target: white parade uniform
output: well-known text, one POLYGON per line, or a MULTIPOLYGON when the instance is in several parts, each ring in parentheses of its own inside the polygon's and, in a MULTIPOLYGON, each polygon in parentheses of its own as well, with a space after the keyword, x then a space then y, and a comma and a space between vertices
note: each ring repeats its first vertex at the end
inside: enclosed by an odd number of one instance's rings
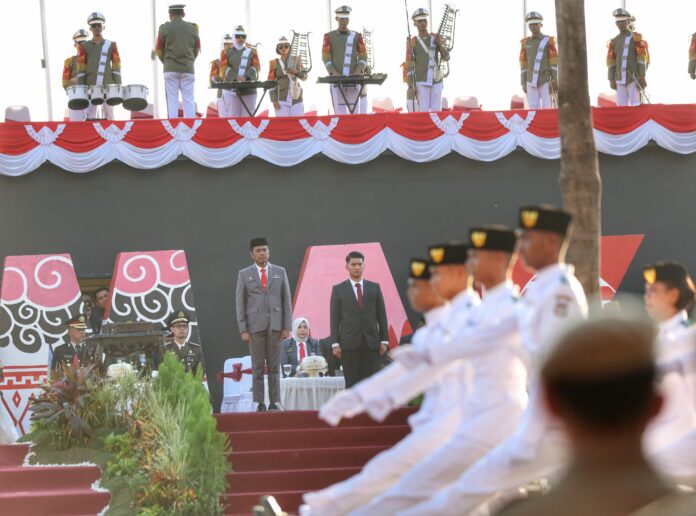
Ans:
MULTIPOLYGON (((358 475, 320 491, 306 494, 304 499, 311 509, 310 514, 332 515, 346 514, 355 508, 365 504, 397 482, 402 475, 435 449, 455 431, 461 415, 457 399, 463 395, 461 376, 457 373, 444 375, 426 391, 419 411, 408 418, 412 432, 392 448, 381 453, 368 462, 358 475)), ((447 327, 470 312, 479 302, 478 296, 471 290, 466 290, 454 298, 451 304, 426 313, 426 326, 416 332, 413 338, 413 345, 420 348, 443 337, 447 327)), ((350 390, 358 393, 361 407, 351 415, 364 411, 365 404, 383 393, 409 372, 399 362, 394 362, 378 374, 360 382, 350 390)), ((408 397, 405 401, 424 391, 420 390, 408 397)))
POLYGON ((498 494, 559 471, 565 465, 568 455, 567 443, 560 429, 554 427, 543 405, 538 384, 538 370, 559 333, 571 322, 587 316, 587 302, 582 287, 573 274, 572 266, 555 264, 538 272, 536 276, 527 286, 518 305, 518 320, 524 346, 530 358, 530 391, 529 403, 512 435, 506 439, 467 470, 452 484, 430 499, 398 514, 411 515, 455 515, 468 514, 480 505, 498 494))
POLYGON ((493 288, 484 295, 482 304, 473 310, 467 321, 446 338, 428 345, 428 353, 435 369, 439 364, 451 364, 453 360, 464 358, 470 361, 473 377, 472 390, 464 400, 454 400, 462 407, 461 421, 454 434, 433 453, 416 465, 391 489, 351 515, 390 514, 428 499, 441 488, 457 479, 459 474, 503 440, 512 432, 526 405, 526 369, 521 338, 516 324, 500 324, 504 321, 515 321, 516 301, 515 291, 512 283, 506 282, 493 288))

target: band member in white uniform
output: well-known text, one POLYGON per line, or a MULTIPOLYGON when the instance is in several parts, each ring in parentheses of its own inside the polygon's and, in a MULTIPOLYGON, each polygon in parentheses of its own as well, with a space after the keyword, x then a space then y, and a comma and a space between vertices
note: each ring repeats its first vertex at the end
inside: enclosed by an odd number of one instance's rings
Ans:
MULTIPOLYGON (((235 39, 231 47, 223 50, 220 59, 221 77, 224 82, 234 82, 255 81, 259 80, 260 66, 257 50, 246 44, 247 35, 242 25, 235 27, 233 34, 235 39)), ((225 103, 227 117, 244 117, 251 116, 256 105, 257 95, 256 89, 245 89, 229 90, 225 89, 223 93, 223 99, 225 103), (243 97, 244 103, 239 99, 243 97)))
POLYGON ((527 96, 529 109, 552 108, 551 91, 558 91, 557 79, 558 73, 557 61, 558 57, 555 38, 541 33, 543 25, 543 18, 540 13, 534 11, 527 14, 525 20, 532 35, 522 39, 520 54, 521 80, 523 89, 527 96))
POLYGON ((268 80, 277 80, 277 86, 269 91, 270 98, 273 104, 277 117, 290 116, 300 116, 304 114, 303 91, 299 81, 307 79, 307 73, 303 70, 299 56, 296 56, 294 63, 288 64, 291 44, 284 35, 279 40, 276 46, 276 53, 280 56, 270 61, 268 80))
MULTIPOLYGON (((85 29, 80 29, 73 34, 73 40, 76 53, 65 60, 62 78, 62 85, 64 89, 78 84, 78 76, 84 77, 84 70, 78 73, 78 58, 82 44, 88 39, 89 34, 85 29)), ((69 117, 70 121, 84 121, 86 118, 86 109, 75 110, 69 108, 69 117)))
POLYGON ((641 104, 641 91, 647 87, 646 74, 649 61, 648 46, 641 34, 630 30, 629 25, 631 16, 629 12, 620 8, 614 11, 614 15, 619 34, 609 41, 607 58, 608 78, 611 88, 616 91, 617 106, 636 106, 641 104))
MULTIPOLYGON (((463 379, 464 369, 460 367, 444 367, 445 372, 426 392, 419 411, 408 419, 413 431, 395 446, 372 459, 358 475, 323 490, 305 495, 305 500, 311 509, 311 514, 345 514, 364 504, 396 483, 403 474, 434 450, 454 432, 461 415, 459 400, 466 395, 463 379)), ((471 287, 466 267, 466 245, 451 243, 431 247, 440 261, 440 265, 431 267, 436 278, 431 285, 427 260, 412 259, 408 295, 414 309, 425 310, 427 306, 445 298, 452 301, 425 312, 426 326, 418 330, 413 338, 413 346, 420 347, 442 338, 457 321, 465 318, 480 301, 471 287)), ((399 364, 394 362, 379 373, 357 384, 343 395, 343 400, 335 398, 321 408, 320 417, 336 425, 341 417, 351 417, 365 410, 367 402, 380 394, 408 371, 399 364)))
POLYGON ((500 494, 559 471, 566 463, 568 456, 567 440, 559 428, 553 425, 543 405, 538 384, 538 371, 543 360, 559 335, 573 322, 587 316, 587 303, 582 287, 573 274, 573 267, 563 263, 567 243, 565 239, 572 216, 561 210, 546 206, 527 206, 520 209, 520 254, 527 266, 536 272, 536 276, 525 288, 520 298, 517 320, 525 349, 529 357, 529 403, 513 434, 463 473, 452 485, 443 488, 431 499, 398 513, 411 516, 428 514, 449 515, 469 514, 480 505, 500 494))

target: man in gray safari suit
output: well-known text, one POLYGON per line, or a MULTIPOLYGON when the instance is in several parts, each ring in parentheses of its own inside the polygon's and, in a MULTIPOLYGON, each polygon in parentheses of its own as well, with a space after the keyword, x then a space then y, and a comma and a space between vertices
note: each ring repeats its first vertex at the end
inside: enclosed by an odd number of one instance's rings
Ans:
POLYGON ((285 268, 268 263, 270 253, 266 238, 256 238, 250 241, 250 255, 254 262, 251 266, 239 271, 236 288, 236 307, 237 319, 242 340, 249 345, 253 374, 252 392, 254 401, 258 403, 257 411, 266 411, 264 399, 264 366, 268 366, 269 410, 279 410, 277 405, 280 401, 280 340, 289 338, 292 319, 291 294, 285 268))

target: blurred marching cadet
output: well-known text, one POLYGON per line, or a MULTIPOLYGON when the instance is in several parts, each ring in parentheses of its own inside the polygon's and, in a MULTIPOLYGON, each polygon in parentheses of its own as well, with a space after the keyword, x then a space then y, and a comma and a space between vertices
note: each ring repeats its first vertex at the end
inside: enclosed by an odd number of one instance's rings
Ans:
MULTIPOLYGON (((80 29, 72 36, 76 53, 64 61, 64 66, 62 76, 62 85, 64 89, 78 84, 78 78, 84 75, 84 71, 78 73, 78 60, 79 50, 82 45, 89 38, 89 34, 85 29, 80 29)), ((69 109, 69 119, 72 121, 84 121, 86 117, 86 109, 77 110, 69 109)))
POLYGON ((569 439, 572 456, 569 466, 558 483, 547 495, 514 502, 499 514, 506 516, 528 516, 561 514, 570 516, 591 515, 663 515, 678 516, 696 513, 693 496, 684 495, 667 485, 646 459, 642 447, 642 438, 647 426, 660 410, 663 399, 655 386, 656 372, 653 350, 654 331, 652 325, 636 320, 607 319, 583 324, 562 337, 541 370, 541 381, 545 403, 555 419, 560 420, 569 439))
POLYGON ((87 319, 83 313, 69 318, 65 323, 68 329, 67 342, 59 346, 54 350, 51 362, 51 374, 55 375, 59 374, 65 365, 70 366, 74 362, 82 366, 86 356, 86 346, 84 342, 86 331, 86 323, 87 319))
POLYGON ((689 49, 689 59, 688 72, 691 78, 696 80, 696 33, 694 33, 691 38, 691 43, 689 49))
MULTIPOLYGON (((257 50, 246 43, 247 35, 243 26, 238 25, 233 32, 234 40, 231 46, 223 49, 220 58, 220 76, 223 82, 236 82, 255 81, 259 80, 260 66, 257 50)), ((252 116, 252 111, 256 104, 257 93, 255 88, 245 88, 247 89, 223 90, 223 97, 227 117, 252 116), (244 96, 244 103, 239 99, 244 96)))
MULTIPOLYGON (((94 12, 89 15, 87 22, 93 35, 92 39, 87 41, 80 47, 78 57, 78 84, 103 86, 111 84, 122 84, 121 71, 121 61, 116 42, 103 39, 102 33, 105 28, 105 16, 98 12, 94 12)), ((113 107, 105 103, 102 106, 105 118, 109 120, 113 120, 113 107)), ((97 105, 91 104, 87 109, 87 118, 95 118, 97 105)))
POLYGON ((196 375, 199 365, 203 376, 205 375, 205 369, 203 353, 200 344, 185 340, 189 333, 189 327, 190 317, 185 311, 180 310, 171 314, 168 320, 167 325, 173 336, 172 340, 164 345, 164 352, 169 351, 174 353, 179 361, 182 363, 186 372, 192 371, 196 375))
MULTIPOLYGON (((374 498, 397 483, 403 474, 440 446, 453 433, 461 418, 460 401, 466 391, 463 379, 467 369, 457 365, 442 368, 443 372, 434 384, 424 390, 424 397, 419 410, 407 420, 412 429, 409 435, 392 448, 381 453, 367 463, 360 473, 347 480, 313 493, 307 493, 304 498, 312 513, 327 516, 334 514, 346 514, 368 503, 374 498)), ((466 268, 467 247, 463 242, 430 246, 440 265, 436 265, 430 260, 415 258, 410 261, 407 295, 412 308, 424 314, 425 324, 413 334, 412 345, 419 348, 433 341, 439 341, 447 334, 449 325, 466 316, 479 302, 477 294, 470 288, 470 279, 466 268), (431 270, 438 276, 433 281, 431 270)), ((336 396, 321 408, 320 417, 332 425, 337 425, 343 417, 350 418, 365 411, 370 402, 401 382, 408 370, 396 361, 378 373, 336 396)))
POLYGON ((275 111, 277 117, 290 116, 299 116, 304 115, 303 92, 298 80, 306 80, 308 74, 301 67, 301 63, 299 58, 295 59, 295 63, 292 68, 288 68, 288 64, 291 45, 284 35, 279 40, 276 46, 276 53, 280 56, 270 61, 268 80, 277 80, 277 86, 270 90, 270 98, 273 104, 275 111))
POLYGON ((194 62, 200 52, 200 43, 198 26, 194 23, 184 21, 185 13, 185 4, 169 4, 169 19, 171 20, 159 26, 155 53, 163 64, 164 77, 168 114, 168 118, 177 118, 179 107, 179 92, 181 92, 184 118, 192 118, 196 117, 194 97, 194 89, 195 75, 194 62))
POLYGON ((640 33, 630 31, 629 24, 631 16, 629 12, 620 8, 613 12, 619 32, 608 44, 607 64, 610 87, 617 91, 617 106, 635 106, 641 104, 641 96, 647 86, 646 77, 647 68, 649 64, 649 55, 647 51, 647 44, 640 33))
POLYGON ((519 213, 519 252, 526 266, 536 273, 536 277, 526 285, 518 304, 517 322, 528 360, 529 403, 512 435, 468 469, 452 484, 443 488, 430 500, 404 511, 404 515, 440 514, 444 515, 467 514, 496 496, 557 472, 567 463, 567 440, 550 419, 544 407, 538 380, 540 367, 560 334, 577 321, 587 316, 587 302, 581 285, 574 275, 572 266, 564 264, 571 215, 560 209, 544 205, 521 207, 519 213))
MULTIPOLYGON (((322 51, 322 59, 329 74, 333 76, 339 76, 360 75, 364 74, 367 64, 367 50, 361 33, 347 29, 352 8, 344 5, 335 10, 338 28, 324 35, 322 51)), ((330 87, 334 114, 349 114, 348 105, 353 105, 358 99, 358 87, 354 85, 342 86, 343 96, 338 85, 334 84, 330 87), (344 94, 348 102, 343 99, 344 94)), ((358 102, 358 106, 355 112, 359 114, 364 114, 365 103, 358 102)))
POLYGON ((558 91, 558 74, 556 41, 554 37, 542 34, 543 18, 540 13, 533 11, 526 15, 525 20, 532 35, 521 40, 520 62, 522 87, 527 96, 529 109, 550 108, 554 107, 552 100, 552 93, 558 91))
MULTIPOLYGON (((219 58, 210 62, 210 74, 209 78, 211 85, 222 82, 220 64, 221 62, 219 58)), ((223 89, 217 89, 216 92, 218 117, 225 118, 227 115, 223 98, 223 89)), ((229 34, 225 34, 222 39, 222 44, 223 52, 232 46, 233 42, 233 37, 229 34)))
POLYGON ((428 31, 428 9, 420 8, 414 11, 412 18, 414 25, 418 30, 418 35, 406 41, 406 69, 415 71, 416 95, 418 110, 412 104, 410 111, 435 112, 442 110, 443 75, 438 65, 439 60, 449 61, 450 56, 441 37, 428 31))

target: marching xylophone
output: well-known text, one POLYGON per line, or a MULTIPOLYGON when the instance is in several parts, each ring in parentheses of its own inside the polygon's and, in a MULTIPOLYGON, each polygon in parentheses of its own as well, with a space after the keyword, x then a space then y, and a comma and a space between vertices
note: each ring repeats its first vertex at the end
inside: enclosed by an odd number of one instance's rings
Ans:
POLYGON ((355 75, 342 76, 342 75, 319 77, 316 83, 323 84, 329 84, 337 87, 350 113, 353 114, 359 102, 362 93, 366 85, 371 84, 382 85, 387 78, 387 74, 377 73, 378 74, 355 75), (359 88, 354 102, 350 102, 344 90, 344 87, 357 87, 359 88))
POLYGON ((210 83, 210 88, 226 90, 240 91, 239 100, 250 117, 255 116, 268 90, 275 88, 277 85, 277 81, 273 80, 269 80, 265 81, 243 81, 210 83), (244 95, 241 90, 250 90, 253 89, 263 89, 263 93, 252 111, 246 103, 244 99, 244 95))

